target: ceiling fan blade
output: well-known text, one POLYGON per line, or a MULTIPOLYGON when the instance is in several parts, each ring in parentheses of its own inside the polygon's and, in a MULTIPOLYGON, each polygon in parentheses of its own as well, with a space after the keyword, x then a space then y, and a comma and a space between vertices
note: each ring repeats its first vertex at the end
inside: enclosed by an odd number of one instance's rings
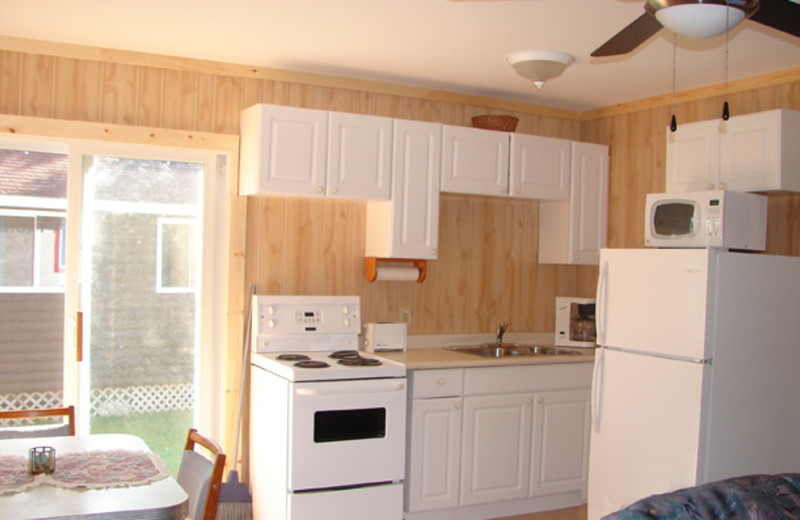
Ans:
POLYGON ((611 56, 625 54, 632 51, 637 47, 659 31, 662 27, 655 17, 646 12, 590 54, 593 57, 598 57, 611 56))
POLYGON ((800 37, 800 5, 790 0, 762 0, 760 7, 750 18, 752 20, 767 26, 772 27, 781 31, 795 36, 800 37))

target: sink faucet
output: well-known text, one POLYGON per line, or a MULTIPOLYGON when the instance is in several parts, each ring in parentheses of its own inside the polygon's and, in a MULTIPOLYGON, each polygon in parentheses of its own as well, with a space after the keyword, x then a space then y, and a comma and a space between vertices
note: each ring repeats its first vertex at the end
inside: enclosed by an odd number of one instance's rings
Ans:
POLYGON ((503 342, 503 337, 506 332, 511 324, 512 323, 501 322, 498 328, 496 333, 497 337, 497 346, 501 346, 503 342))

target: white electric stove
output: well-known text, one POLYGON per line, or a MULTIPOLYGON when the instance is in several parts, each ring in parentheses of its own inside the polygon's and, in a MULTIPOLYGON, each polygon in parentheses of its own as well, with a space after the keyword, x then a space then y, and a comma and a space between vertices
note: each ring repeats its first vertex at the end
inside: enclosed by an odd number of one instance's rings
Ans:
POLYGON ((358 335, 361 327, 359 297, 319 296, 254 296, 251 367, 251 472, 254 520, 401 520, 405 455, 406 384, 404 365, 375 355, 358 351, 358 335))

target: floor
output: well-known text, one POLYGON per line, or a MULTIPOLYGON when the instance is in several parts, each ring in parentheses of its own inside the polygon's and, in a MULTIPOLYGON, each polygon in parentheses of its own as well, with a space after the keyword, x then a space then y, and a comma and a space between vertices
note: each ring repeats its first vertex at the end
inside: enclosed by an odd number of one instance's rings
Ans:
POLYGON ((587 516, 587 509, 585 503, 584 505, 572 508, 543 512, 511 517, 505 517, 501 520, 586 520, 587 516))

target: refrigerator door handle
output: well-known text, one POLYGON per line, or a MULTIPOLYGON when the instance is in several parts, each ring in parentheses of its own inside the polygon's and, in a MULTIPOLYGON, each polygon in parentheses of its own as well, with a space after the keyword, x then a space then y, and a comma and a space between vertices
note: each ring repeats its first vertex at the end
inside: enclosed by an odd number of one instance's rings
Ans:
POLYGON ((596 294, 596 341, 597 345, 605 345, 606 341, 606 310, 608 291, 608 261, 604 261, 600 267, 599 277, 596 294))
POLYGON ((596 432, 600 432, 602 405, 602 399, 603 377, 604 365, 605 349, 601 347, 596 349, 595 358, 595 362, 593 374, 591 396, 592 394, 591 413, 593 427, 596 432))

